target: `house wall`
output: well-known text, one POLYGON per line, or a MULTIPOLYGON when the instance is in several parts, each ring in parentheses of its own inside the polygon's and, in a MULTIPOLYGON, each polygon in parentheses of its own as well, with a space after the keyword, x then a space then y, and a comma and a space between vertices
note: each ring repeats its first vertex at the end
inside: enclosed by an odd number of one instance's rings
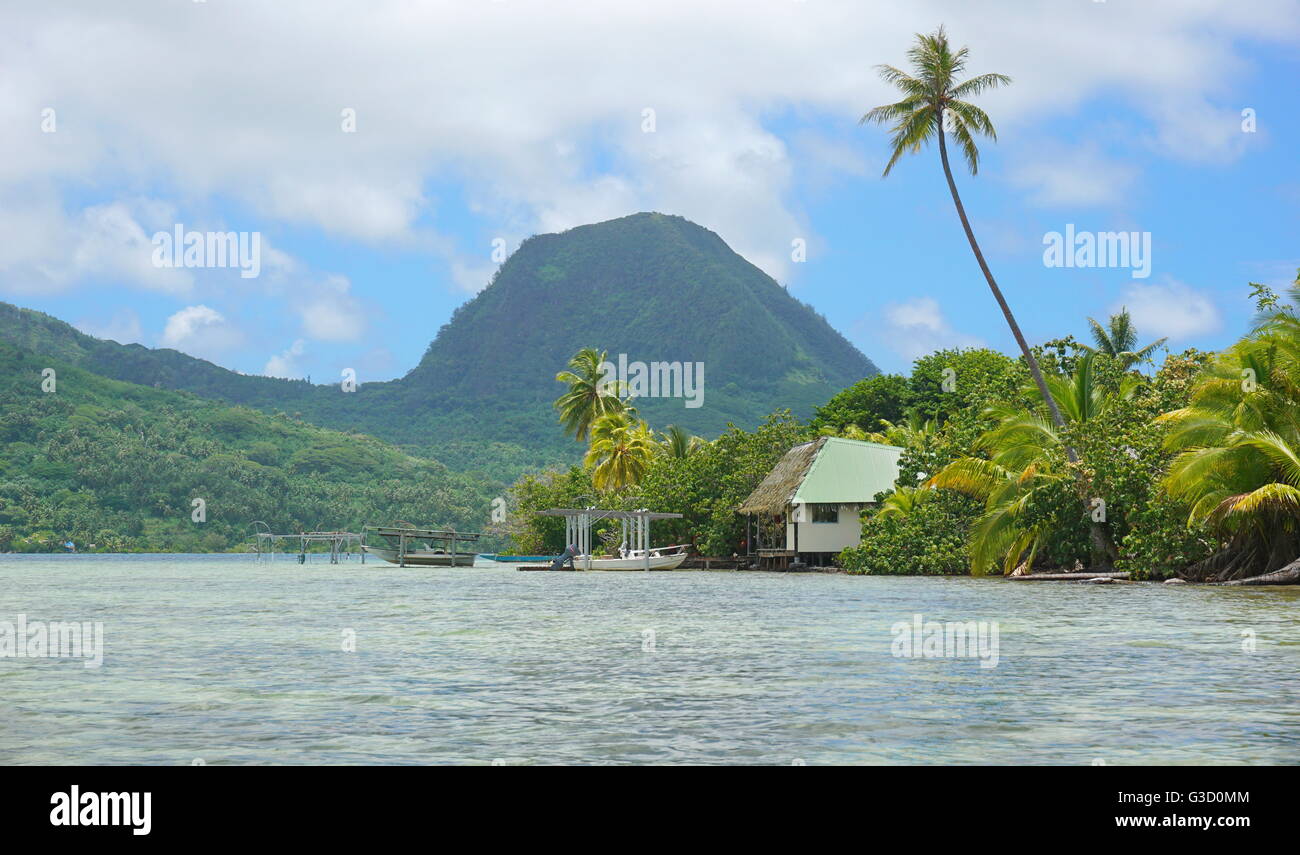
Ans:
MULTIPOLYGON (((861 523, 859 515, 863 506, 858 504, 841 504, 839 514, 839 521, 835 523, 798 522, 798 553, 837 552, 847 547, 861 545, 861 523)), ((809 519, 810 515, 802 505, 793 505, 786 520, 809 519)), ((795 550, 795 524, 792 520, 786 524, 786 549, 795 550)))

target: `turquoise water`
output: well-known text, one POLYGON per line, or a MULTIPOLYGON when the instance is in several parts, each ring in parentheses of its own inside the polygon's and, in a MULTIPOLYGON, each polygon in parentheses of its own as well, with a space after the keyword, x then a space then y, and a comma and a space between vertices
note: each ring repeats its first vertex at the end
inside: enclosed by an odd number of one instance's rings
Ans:
POLYGON ((520 573, 510 567, 401 569, 387 565, 257 564, 245 556, 0 556, 0 621, 103 621, 104 662, 94 670, 73 659, 0 658, 0 691, 5 709, 0 735, 0 764, 422 764, 791 763, 1174 764, 1300 763, 1300 590, 1121 585, 721 572, 627 573, 520 573), (903 658, 892 655, 892 625, 920 613, 925 620, 998 622, 998 666, 984 669, 974 658, 903 658), (345 629, 355 632, 355 652, 342 651, 345 629), (1256 650, 1243 651, 1243 630, 1253 633, 1256 650))

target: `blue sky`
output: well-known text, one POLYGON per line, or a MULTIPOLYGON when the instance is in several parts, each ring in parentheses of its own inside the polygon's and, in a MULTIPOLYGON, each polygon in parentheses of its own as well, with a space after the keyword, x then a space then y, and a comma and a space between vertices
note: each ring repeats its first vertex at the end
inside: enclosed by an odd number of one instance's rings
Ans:
POLYGON ((1247 281, 1287 284, 1300 266, 1299 4, 1073 2, 984 4, 978 16, 959 3, 724 2, 640 9, 506 1, 454 5, 212 4, 141 3, 119 12, 80 2, 0 12, 0 39, 15 70, 0 87, 0 114, 14 133, 0 176, 0 299, 48 312, 97 335, 184 350, 238 370, 331 381, 353 366, 362 382, 399 376, 414 366, 440 325, 492 275, 492 244, 644 210, 681 214, 706 226, 820 312, 886 371, 902 371, 922 352, 954 344, 1014 347, 962 235, 933 148, 906 160, 882 181, 887 135, 855 123, 862 111, 892 98, 871 69, 878 62, 901 64, 911 33, 946 23, 954 41, 971 46, 970 72, 1006 71, 1016 83, 981 100, 999 128, 999 142, 985 141, 979 177, 958 171, 958 184, 991 265, 1031 341, 1086 333, 1085 320, 1128 304, 1145 338, 1169 335, 1171 348, 1223 346, 1245 330, 1251 313, 1247 281), (195 229, 259 232, 263 269, 255 280, 229 270, 161 270, 151 265, 150 235, 178 224, 195 229), (1043 264, 1043 235, 1066 227, 1151 234, 1151 275, 1137 280, 1128 269, 1051 269, 1043 264), (791 260, 794 239, 807 241, 807 261, 791 260), (356 132, 343 130, 344 109, 356 110, 356 132), (1246 109, 1255 111, 1254 133, 1241 127, 1246 109))

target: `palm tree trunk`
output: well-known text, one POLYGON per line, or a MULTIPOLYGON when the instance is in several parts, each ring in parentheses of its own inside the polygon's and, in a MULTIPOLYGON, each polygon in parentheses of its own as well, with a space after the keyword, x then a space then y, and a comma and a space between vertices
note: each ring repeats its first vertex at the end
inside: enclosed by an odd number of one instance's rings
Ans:
MULTIPOLYGON (((941 127, 938 136, 942 163, 949 188, 964 230, 975 257, 1025 359, 1035 383, 1048 407, 1054 425, 1059 429, 1064 429, 1066 424, 1054 399, 1049 392, 1040 368, 988 266, 972 230, 951 171, 946 147, 945 134, 941 127)), ((1078 462, 1077 454, 1072 447, 1067 446, 1066 451, 1071 462, 1078 462)))
POLYGON ((1246 585, 1290 585, 1300 583, 1300 558, 1273 572, 1242 579, 1227 581, 1220 584, 1235 586, 1246 585))
MULTIPOLYGON (((944 173, 958 214, 969 243, 987 283, 1003 314, 1020 349, 1035 383, 1048 408, 1053 423, 1058 430, 1064 430, 1066 425, 1058 406, 1047 387, 1038 363, 1031 351, 985 259, 974 235, 953 177, 949 162, 942 113, 937 118, 939 146, 944 173)), ((1118 552, 1104 524, 1090 520, 1090 534, 1094 550, 1101 555, 1107 567, 1117 557, 1118 552)), ((1067 444, 1065 450, 1069 462, 1076 465, 1080 460, 1074 448, 1067 444)))

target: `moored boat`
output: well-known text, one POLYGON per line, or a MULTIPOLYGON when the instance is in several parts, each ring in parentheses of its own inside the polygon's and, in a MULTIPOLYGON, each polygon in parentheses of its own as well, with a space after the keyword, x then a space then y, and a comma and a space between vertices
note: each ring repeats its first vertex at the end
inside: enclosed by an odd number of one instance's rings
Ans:
POLYGON ((365 552, 387 562, 399 565, 469 567, 474 564, 476 553, 461 550, 457 546, 477 541, 481 535, 476 532, 459 532, 452 529, 419 529, 404 523, 397 526, 365 526, 362 547, 365 552), (364 542, 365 538, 372 535, 382 541, 383 545, 364 542))
POLYGON ((371 545, 363 545, 362 549, 368 554, 373 555, 389 563, 419 566, 454 566, 467 567, 472 566, 476 557, 476 553, 462 552, 449 553, 445 551, 424 549, 407 551, 399 557, 398 550, 371 545))
POLYGON ((574 568, 598 570, 672 570, 677 568, 685 561, 687 545, 677 545, 649 550, 648 560, 644 550, 636 550, 617 557, 607 556, 591 556, 579 555, 574 558, 574 568))

